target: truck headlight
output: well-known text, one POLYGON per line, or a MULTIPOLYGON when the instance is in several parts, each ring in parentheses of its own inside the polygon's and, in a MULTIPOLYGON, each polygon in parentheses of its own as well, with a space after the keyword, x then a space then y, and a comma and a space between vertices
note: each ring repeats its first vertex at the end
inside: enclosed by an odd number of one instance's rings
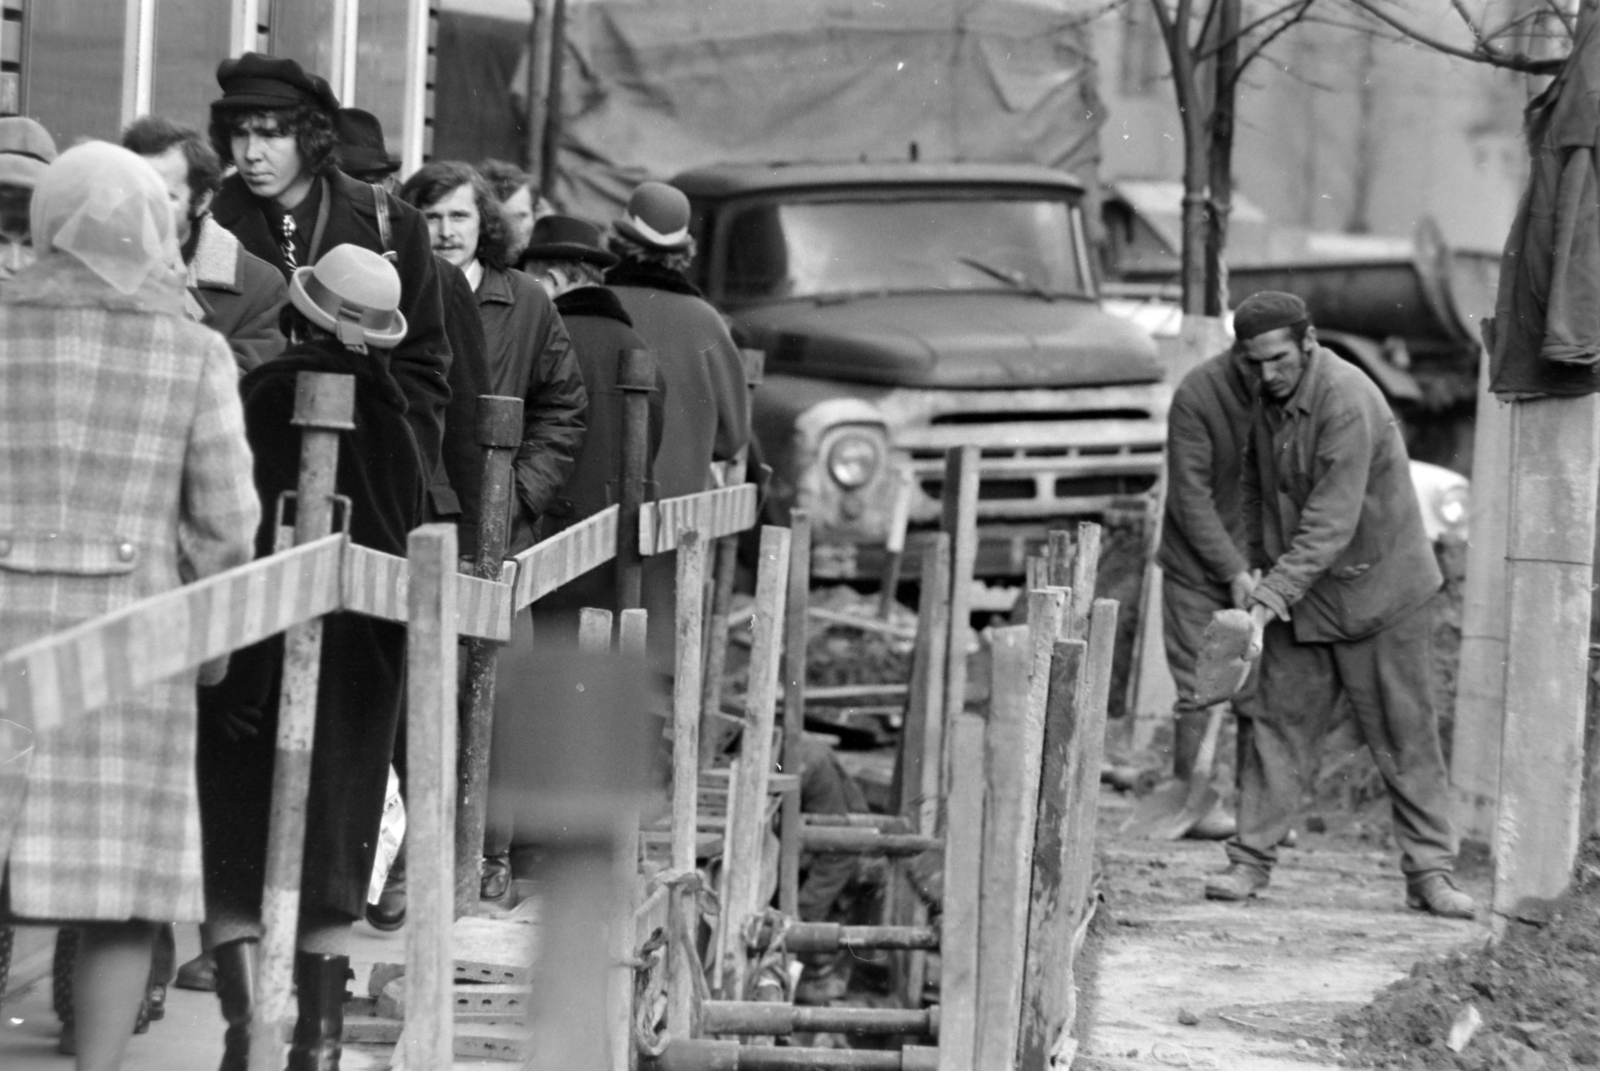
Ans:
POLYGON ((1457 484, 1441 490, 1435 497, 1435 511, 1438 519, 1447 530, 1455 532, 1463 531, 1467 522, 1469 509, 1469 487, 1463 484, 1457 484))
POLYGON ((876 475, 882 463, 883 454, 880 442, 870 434, 862 431, 847 431, 838 436, 833 442, 827 453, 827 468, 830 475, 837 484, 848 490, 854 490, 868 484, 876 475))

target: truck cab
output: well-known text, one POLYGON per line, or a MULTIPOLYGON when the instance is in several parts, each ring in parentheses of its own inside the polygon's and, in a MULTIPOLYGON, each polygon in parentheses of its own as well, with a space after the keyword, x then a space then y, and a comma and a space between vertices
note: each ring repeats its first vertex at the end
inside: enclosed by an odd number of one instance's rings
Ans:
POLYGON ((1085 235, 1081 184, 1060 172, 1028 165, 910 162, 715 166, 687 171, 672 180, 692 202, 696 283, 729 319, 737 342, 766 353, 766 375, 754 398, 754 431, 773 476, 768 506, 778 521, 799 506, 813 518, 813 574, 834 580, 878 577, 900 469, 911 483, 909 554, 915 554, 919 533, 937 528, 946 449, 970 443, 981 448, 979 575, 1019 576, 1028 554, 1052 528, 1075 518, 1100 519, 1116 511, 1148 514, 1160 479, 1169 393, 1152 339, 1136 326, 1101 311, 1085 235))

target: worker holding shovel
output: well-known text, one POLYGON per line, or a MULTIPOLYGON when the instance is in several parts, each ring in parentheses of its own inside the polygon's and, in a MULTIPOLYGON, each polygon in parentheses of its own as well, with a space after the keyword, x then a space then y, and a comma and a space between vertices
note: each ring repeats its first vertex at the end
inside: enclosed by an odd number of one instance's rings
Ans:
POLYGON ((1241 719, 1239 833, 1226 845, 1230 866, 1206 885, 1208 899, 1245 900, 1267 886, 1281 840, 1316 769, 1320 742, 1334 724, 1344 695, 1390 795, 1410 907, 1451 918, 1472 918, 1475 904, 1453 881, 1457 842, 1450 822, 1446 778, 1429 689, 1433 618, 1429 600, 1443 583, 1413 492, 1404 442, 1382 393, 1362 371, 1319 346, 1304 303, 1289 293, 1259 292, 1239 304, 1234 331, 1243 356, 1259 379, 1261 396, 1253 411, 1242 472, 1244 514, 1251 562, 1266 573, 1245 602, 1253 620, 1252 647, 1261 651, 1255 702, 1241 719))

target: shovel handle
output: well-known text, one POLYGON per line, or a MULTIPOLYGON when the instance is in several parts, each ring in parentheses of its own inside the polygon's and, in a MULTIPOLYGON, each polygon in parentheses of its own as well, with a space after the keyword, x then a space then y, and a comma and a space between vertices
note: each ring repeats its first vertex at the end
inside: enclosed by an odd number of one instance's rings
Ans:
POLYGON ((1208 720, 1203 738, 1197 754, 1191 776, 1191 785, 1206 785, 1211 779, 1214 766, 1216 748, 1226 705, 1219 702, 1210 706, 1208 720))

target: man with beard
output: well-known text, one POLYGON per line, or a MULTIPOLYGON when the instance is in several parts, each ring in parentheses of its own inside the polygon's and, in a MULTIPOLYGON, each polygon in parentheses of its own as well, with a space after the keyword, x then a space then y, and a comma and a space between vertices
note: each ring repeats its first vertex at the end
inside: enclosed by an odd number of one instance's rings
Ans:
POLYGON ((166 182, 172 203, 177 237, 188 274, 189 299, 185 309, 191 317, 225 336, 242 374, 277 356, 286 344, 277 324, 283 305, 288 301, 286 281, 269 263, 245 250, 239 240, 210 216, 210 205, 223 179, 220 161, 199 131, 157 116, 144 116, 122 131, 122 146, 145 158, 166 182))
POLYGON ((1343 695, 1377 764, 1390 798, 1409 907, 1450 918, 1472 918, 1475 904, 1454 882, 1455 842, 1429 676, 1432 664, 1433 598, 1443 579, 1424 529, 1401 433, 1383 395, 1365 373, 1319 345, 1305 305, 1295 295, 1268 291, 1250 296, 1235 311, 1236 344, 1260 384, 1242 464, 1243 511, 1250 563, 1265 574, 1242 599, 1252 616, 1260 659, 1256 700, 1240 719, 1240 792, 1237 835, 1226 845, 1230 866, 1205 886, 1208 899, 1246 900, 1266 887, 1281 841, 1316 770, 1320 743, 1338 716, 1343 695))

